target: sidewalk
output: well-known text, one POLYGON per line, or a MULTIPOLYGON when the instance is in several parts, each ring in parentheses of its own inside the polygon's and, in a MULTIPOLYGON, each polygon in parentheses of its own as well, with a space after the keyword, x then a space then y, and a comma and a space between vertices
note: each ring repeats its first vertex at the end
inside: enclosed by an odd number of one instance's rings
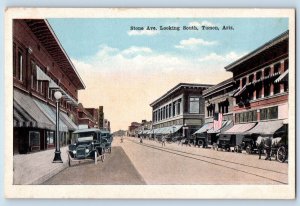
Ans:
POLYGON ((13 160, 13 165, 14 170, 13 179, 13 184, 20 185, 36 184, 40 184, 47 180, 67 167, 68 167, 67 147, 61 147, 61 156, 64 163, 52 163, 54 156, 55 149, 52 149, 44 151, 34 153, 30 154, 18 155, 14 155, 13 160))

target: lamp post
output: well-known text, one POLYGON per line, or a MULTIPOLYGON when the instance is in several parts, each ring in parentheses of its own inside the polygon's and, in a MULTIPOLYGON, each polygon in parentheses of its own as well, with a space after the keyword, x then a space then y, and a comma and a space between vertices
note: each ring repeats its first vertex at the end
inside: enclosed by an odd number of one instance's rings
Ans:
POLYGON ((54 94, 54 96, 56 100, 56 138, 55 151, 55 155, 53 161, 53 163, 63 163, 62 159, 61 158, 60 143, 59 126, 59 101, 62 97, 62 93, 60 91, 56 91, 54 94))

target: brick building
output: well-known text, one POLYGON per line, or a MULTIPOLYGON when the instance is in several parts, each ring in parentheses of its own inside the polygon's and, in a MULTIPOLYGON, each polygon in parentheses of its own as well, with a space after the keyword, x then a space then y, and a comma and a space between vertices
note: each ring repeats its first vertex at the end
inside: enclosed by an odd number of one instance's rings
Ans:
POLYGON ((60 101, 60 133, 62 145, 69 143, 71 138, 71 133, 78 128, 77 123, 78 90, 85 89, 85 86, 76 70, 48 22, 42 19, 26 20, 19 19, 13 21, 13 85, 13 115, 14 129, 13 133, 14 141, 14 153, 26 153, 34 151, 45 150, 54 146, 54 137, 56 116, 55 115, 55 103, 54 92, 59 89, 62 92, 63 96, 60 101))
POLYGON ((79 129, 87 128, 91 128, 98 127, 98 116, 97 109, 89 108, 84 108, 82 104, 80 103, 79 102, 78 109, 78 123, 79 129))
POLYGON ((141 125, 141 123, 136 122, 132 122, 130 126, 128 128, 128 136, 132 136, 132 137, 137 135, 138 131, 138 129, 141 125))
POLYGON ((203 91, 203 96, 205 100, 205 124, 198 130, 194 134, 197 141, 200 140, 206 144, 211 145, 217 141, 218 135, 220 132, 229 128, 233 125, 233 104, 234 100, 233 95, 234 91, 234 82, 232 77, 226 80, 203 91), (213 128, 214 116, 214 115, 222 114, 222 123, 220 128, 213 128))
POLYGON ((224 135, 229 135, 240 136, 248 134, 248 135, 278 137, 276 136, 287 137, 288 111, 288 78, 289 56, 288 50, 289 46, 289 32, 286 31, 238 60, 225 67, 226 71, 232 72, 235 85, 233 108, 235 126, 224 132, 224 135))
POLYGON ((198 84, 180 83, 174 87, 162 96, 150 104, 153 110, 152 114, 153 132, 155 134, 165 134, 176 133, 176 132, 184 134, 182 127, 185 126, 188 135, 193 133, 201 127, 204 122, 204 118, 205 112, 204 104, 203 91, 213 85, 202 84, 198 84))

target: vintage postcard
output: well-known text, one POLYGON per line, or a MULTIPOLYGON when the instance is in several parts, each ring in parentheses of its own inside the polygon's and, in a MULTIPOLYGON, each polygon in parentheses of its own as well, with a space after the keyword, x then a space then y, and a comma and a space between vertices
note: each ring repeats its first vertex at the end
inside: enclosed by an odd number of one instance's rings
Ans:
POLYGON ((113 198, 234 199, 295 199, 295 9, 114 9, 18 8, 7 8, 5 18, 5 182, 5 198, 113 198))

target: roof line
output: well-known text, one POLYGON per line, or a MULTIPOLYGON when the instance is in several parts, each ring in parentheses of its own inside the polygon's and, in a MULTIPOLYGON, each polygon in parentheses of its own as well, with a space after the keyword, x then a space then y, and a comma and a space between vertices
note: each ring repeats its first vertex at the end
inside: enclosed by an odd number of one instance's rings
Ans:
POLYGON ((214 85, 208 84, 202 84, 186 83, 180 83, 178 84, 174 87, 169 90, 163 95, 151 103, 150 106, 152 106, 158 102, 162 99, 173 93, 181 87, 187 86, 198 87, 210 87, 214 85))
POLYGON ((261 46, 257 48, 251 52, 247 54, 230 64, 226 66, 225 65, 225 70, 228 71, 229 71, 234 67, 243 62, 256 55, 266 49, 274 45, 271 45, 276 43, 276 41, 280 41, 279 42, 283 40, 289 36, 289 30, 288 30, 284 32, 272 39, 261 46))
POLYGON ((50 24, 47 19, 44 19, 45 22, 49 29, 51 33, 55 39, 57 43, 61 49, 65 56, 68 60, 76 74, 80 81, 83 86, 83 89, 87 88, 86 87, 84 83, 72 62, 66 52, 59 40, 50 24))

